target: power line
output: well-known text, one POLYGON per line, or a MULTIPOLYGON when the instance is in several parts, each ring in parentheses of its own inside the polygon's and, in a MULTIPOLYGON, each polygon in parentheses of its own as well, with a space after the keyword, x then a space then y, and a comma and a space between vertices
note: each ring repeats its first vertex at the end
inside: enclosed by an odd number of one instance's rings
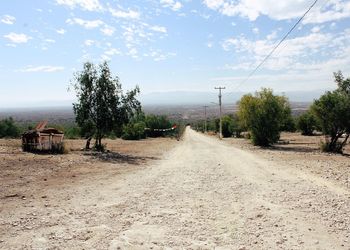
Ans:
POLYGON ((255 73, 270 57, 281 44, 290 34, 298 25, 311 10, 316 4, 318 1, 319 0, 315 0, 311 6, 308 9, 299 19, 294 25, 286 34, 280 41, 271 51, 260 63, 248 76, 248 77, 239 84, 236 88, 236 89, 249 80, 255 73))

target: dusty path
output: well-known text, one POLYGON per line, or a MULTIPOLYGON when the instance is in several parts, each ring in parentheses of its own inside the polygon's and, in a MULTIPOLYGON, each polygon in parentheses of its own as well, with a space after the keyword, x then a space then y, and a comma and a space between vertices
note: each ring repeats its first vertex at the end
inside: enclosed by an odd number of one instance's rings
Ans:
POLYGON ((19 208, 5 215, 11 217, 22 216, 30 220, 31 210, 35 211, 35 218, 40 217, 28 230, 17 231, 11 228, 4 234, 0 247, 4 249, 16 248, 37 249, 151 249, 162 249, 166 248, 187 249, 350 249, 350 194, 347 188, 289 167, 271 164, 252 154, 234 147, 216 139, 202 135, 187 128, 184 140, 164 157, 148 168, 125 174, 112 176, 101 174, 84 179, 77 185, 65 185, 43 191, 49 197, 56 196, 56 203, 48 207, 37 202, 28 207, 19 208))

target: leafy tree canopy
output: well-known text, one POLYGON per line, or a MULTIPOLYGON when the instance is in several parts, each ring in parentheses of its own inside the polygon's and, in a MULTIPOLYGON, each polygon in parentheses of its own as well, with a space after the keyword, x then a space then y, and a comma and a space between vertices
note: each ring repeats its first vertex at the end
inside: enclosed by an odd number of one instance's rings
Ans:
POLYGON ((290 112, 290 108, 289 103, 286 97, 274 95, 272 90, 263 88, 260 92, 256 92, 254 96, 250 94, 243 96, 239 102, 239 107, 238 116, 241 123, 241 126, 250 132, 253 143, 260 146, 267 146, 278 141, 281 131, 290 112))
POLYGON ((337 82, 338 88, 334 91, 328 91, 317 100, 315 100, 311 108, 312 112, 315 114, 324 134, 326 135, 326 144, 324 149, 327 151, 336 152, 342 152, 343 148, 346 144, 350 134, 350 78, 345 79, 340 71, 334 74, 336 84, 337 82), (340 138, 345 134, 345 138, 340 142, 340 138))
POLYGON ((95 148, 98 150, 103 150, 102 139, 112 132, 119 134, 122 129, 123 125, 127 123, 135 114, 141 111, 141 104, 136 98, 140 91, 138 87, 124 94, 118 77, 112 75, 108 63, 104 62, 97 67, 93 64, 88 62, 83 65, 83 70, 74 75, 73 85, 77 96, 77 102, 73 104, 73 109, 76 116, 76 123, 80 126, 82 135, 87 139, 86 149, 90 148, 90 141, 94 136, 95 140, 95 148))

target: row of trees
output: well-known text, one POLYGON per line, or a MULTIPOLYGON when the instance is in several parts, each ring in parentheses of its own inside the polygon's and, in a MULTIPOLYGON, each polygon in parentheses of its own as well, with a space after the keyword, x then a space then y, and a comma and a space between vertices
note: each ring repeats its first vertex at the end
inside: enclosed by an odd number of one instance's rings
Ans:
MULTIPOLYGON (((321 146, 323 151, 338 152, 342 152, 343 148, 346 144, 350 135, 350 78, 345 79, 341 72, 336 72, 334 77, 338 87, 336 90, 327 92, 314 102, 308 111, 296 118, 293 118, 288 100, 285 96, 274 95, 272 89, 263 89, 254 95, 250 94, 244 95, 237 104, 239 108, 237 114, 233 115, 227 115, 222 118, 222 133, 224 137, 237 136, 239 138, 242 131, 248 131, 251 139, 254 145, 264 146, 268 146, 279 141, 281 131, 289 131, 293 132, 297 129, 304 135, 313 135, 316 130, 322 132, 325 136, 325 142, 321 146)), ((219 118, 208 122, 208 130, 218 131, 219 118)), ((193 125, 203 131, 203 127, 201 123, 193 125)))

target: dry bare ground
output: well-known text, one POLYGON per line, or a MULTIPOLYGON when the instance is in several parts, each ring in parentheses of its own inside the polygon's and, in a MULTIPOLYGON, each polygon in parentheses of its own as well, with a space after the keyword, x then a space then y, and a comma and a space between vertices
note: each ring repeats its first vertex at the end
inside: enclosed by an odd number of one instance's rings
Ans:
POLYGON ((350 249, 350 220, 349 157, 322 154, 314 150, 298 150, 289 144, 277 149, 260 149, 250 146, 243 140, 231 139, 220 141, 215 138, 203 135, 187 129, 183 141, 157 140, 134 142, 119 142, 112 146, 113 151, 123 154, 95 155, 85 155, 76 151, 64 156, 33 155, 20 152, 17 148, 8 146, 10 142, 1 141, 0 152, 1 203, 0 210, 0 248, 9 249, 160 249, 168 248, 189 249, 350 249))

